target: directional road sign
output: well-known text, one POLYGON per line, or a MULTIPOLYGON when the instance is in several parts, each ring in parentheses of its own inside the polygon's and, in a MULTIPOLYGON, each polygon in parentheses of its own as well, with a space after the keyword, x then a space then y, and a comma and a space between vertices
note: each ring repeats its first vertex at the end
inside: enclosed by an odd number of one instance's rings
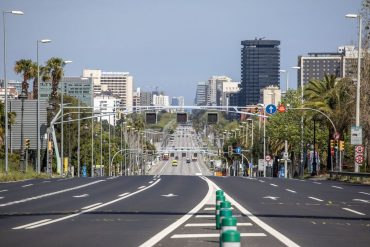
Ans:
POLYGON ((276 113, 277 109, 277 108, 274 104, 270 104, 266 106, 266 111, 268 114, 272 114, 276 113))
POLYGON ((235 149, 235 153, 240 154, 241 152, 241 147, 236 147, 235 149))

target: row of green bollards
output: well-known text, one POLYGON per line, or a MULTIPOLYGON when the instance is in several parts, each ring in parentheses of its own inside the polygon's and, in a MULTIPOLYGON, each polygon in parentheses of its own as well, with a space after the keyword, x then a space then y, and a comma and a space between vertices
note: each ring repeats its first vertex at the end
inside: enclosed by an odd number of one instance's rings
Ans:
POLYGON ((215 210, 216 220, 216 229, 220 230, 220 247, 240 247, 240 234, 237 230, 237 219, 234 217, 232 215, 231 203, 225 199, 224 192, 221 190, 216 190, 216 206, 215 210))

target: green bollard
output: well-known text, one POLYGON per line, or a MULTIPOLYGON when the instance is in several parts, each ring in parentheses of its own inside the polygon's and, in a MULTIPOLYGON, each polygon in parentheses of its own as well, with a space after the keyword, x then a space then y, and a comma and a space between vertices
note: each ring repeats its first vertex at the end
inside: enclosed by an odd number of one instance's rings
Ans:
POLYGON ((225 217, 227 218, 223 218, 221 224, 221 229, 220 234, 221 234, 226 231, 229 230, 235 230, 236 232, 237 228, 237 219, 234 217, 225 217))
POLYGON ((216 192, 216 196, 220 196, 218 195, 224 196, 224 191, 220 190, 217 190, 216 192))
POLYGON ((229 209, 224 208, 226 209, 221 209, 220 212, 218 219, 218 222, 217 219, 217 215, 216 218, 216 229, 221 229, 221 225, 222 219, 228 217, 232 217, 232 211, 233 210, 229 209))
POLYGON ((216 196, 216 212, 215 210, 216 218, 216 229, 220 229, 220 217, 219 213, 220 207, 221 202, 225 201, 225 198, 226 197, 218 195, 220 196, 216 196))
POLYGON ((239 247, 241 246, 240 241, 240 234, 238 231, 234 230, 227 230, 220 235, 220 247, 239 247))
POLYGON ((221 202, 220 207, 220 209, 225 208, 231 209, 231 203, 230 202, 225 200, 226 201, 221 202))

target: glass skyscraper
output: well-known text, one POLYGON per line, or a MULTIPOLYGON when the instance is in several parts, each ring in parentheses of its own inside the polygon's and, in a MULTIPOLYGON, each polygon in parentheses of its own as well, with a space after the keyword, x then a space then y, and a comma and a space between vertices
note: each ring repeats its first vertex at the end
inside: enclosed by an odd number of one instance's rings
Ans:
POLYGON ((275 85, 280 86, 279 78, 280 58, 280 41, 276 40, 270 40, 256 39, 254 40, 246 40, 241 42, 242 47, 241 52, 241 90, 239 94, 239 106, 253 105, 259 103, 261 103, 260 90, 268 86, 275 85))

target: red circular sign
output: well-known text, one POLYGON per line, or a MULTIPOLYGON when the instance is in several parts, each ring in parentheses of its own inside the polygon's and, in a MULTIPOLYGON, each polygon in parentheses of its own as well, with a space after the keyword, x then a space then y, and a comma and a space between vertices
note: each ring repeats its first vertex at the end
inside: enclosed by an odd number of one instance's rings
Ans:
POLYGON ((361 164, 363 163, 363 156, 362 155, 358 155, 355 157, 356 163, 361 164))
POLYGON ((364 147, 361 145, 357 145, 355 148, 356 153, 361 153, 361 155, 364 151, 364 147))
POLYGON ((280 104, 277 109, 279 109, 277 110, 281 113, 286 111, 286 107, 282 104, 280 104))
POLYGON ((266 161, 270 161, 271 159, 271 158, 268 154, 265 158, 266 161))
POLYGON ((337 132, 333 134, 333 138, 336 140, 339 140, 340 136, 341 135, 337 132))

